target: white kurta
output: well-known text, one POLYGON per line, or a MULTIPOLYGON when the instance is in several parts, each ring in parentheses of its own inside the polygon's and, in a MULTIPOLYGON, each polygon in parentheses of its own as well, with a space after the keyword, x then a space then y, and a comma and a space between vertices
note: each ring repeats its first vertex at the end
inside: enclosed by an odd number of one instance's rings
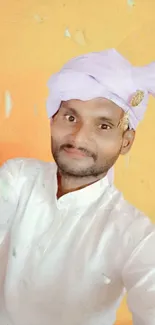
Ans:
POLYGON ((57 200, 56 196, 57 190, 56 167, 55 163, 46 163, 31 159, 15 159, 7 162, 0 170, 0 325, 111 325, 115 323, 116 311, 126 288, 127 292, 129 309, 133 314, 133 325, 155 325, 155 228, 145 216, 126 202, 120 192, 112 186, 109 186, 107 178, 76 192, 70 193, 57 200))

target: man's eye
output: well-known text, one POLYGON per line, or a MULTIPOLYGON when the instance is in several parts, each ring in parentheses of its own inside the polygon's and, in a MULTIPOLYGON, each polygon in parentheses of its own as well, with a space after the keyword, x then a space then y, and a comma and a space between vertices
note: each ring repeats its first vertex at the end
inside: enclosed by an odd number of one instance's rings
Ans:
POLYGON ((65 119, 66 117, 67 121, 72 122, 76 122, 76 120, 74 116, 72 115, 65 115, 65 119))
POLYGON ((99 127, 100 129, 105 130, 111 129, 111 127, 109 125, 105 124, 101 124, 99 127))

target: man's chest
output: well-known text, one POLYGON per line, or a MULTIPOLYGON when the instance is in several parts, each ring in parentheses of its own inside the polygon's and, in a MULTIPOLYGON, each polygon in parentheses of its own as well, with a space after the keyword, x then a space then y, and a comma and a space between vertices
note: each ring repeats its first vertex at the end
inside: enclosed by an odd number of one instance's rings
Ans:
POLYGON ((102 293, 102 298, 107 297, 113 288, 117 289, 118 293, 122 289, 119 274, 116 274, 116 254, 119 259, 118 242, 117 234, 113 226, 107 225, 106 219, 98 214, 96 221, 94 214, 87 210, 83 211, 79 210, 76 215, 72 215, 68 210, 61 210, 54 209, 52 205, 44 203, 38 205, 34 202, 29 201, 25 209, 19 209, 19 214, 13 226, 10 242, 10 246, 8 270, 8 275, 6 281, 6 292, 8 297, 15 293, 24 297, 24 295, 32 297, 36 295, 40 301, 48 299, 52 301, 64 300, 68 299, 72 302, 87 301, 91 298, 91 303, 102 293), (118 245, 116 248, 116 241, 118 245))

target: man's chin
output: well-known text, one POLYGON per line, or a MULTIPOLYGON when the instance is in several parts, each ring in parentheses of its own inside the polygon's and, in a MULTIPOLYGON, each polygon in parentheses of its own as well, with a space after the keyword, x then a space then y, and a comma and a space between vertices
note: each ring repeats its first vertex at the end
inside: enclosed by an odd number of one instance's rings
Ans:
POLYGON ((88 167, 88 164, 86 165, 75 162, 66 164, 64 162, 62 163, 58 162, 57 164, 60 171, 64 174, 76 177, 82 177, 87 176, 91 174, 91 168, 90 164, 88 167), (89 172, 90 170, 90 174, 89 172))

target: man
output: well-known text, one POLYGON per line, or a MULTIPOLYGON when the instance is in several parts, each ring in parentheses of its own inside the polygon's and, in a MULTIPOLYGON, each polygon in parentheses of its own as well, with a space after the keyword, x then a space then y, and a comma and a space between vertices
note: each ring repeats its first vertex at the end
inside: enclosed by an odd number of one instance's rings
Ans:
POLYGON ((124 200, 122 194, 113 186, 113 166, 119 155, 127 153, 130 149, 134 140, 136 125, 143 118, 149 95, 155 93, 155 67, 154 63, 145 67, 134 67, 114 49, 96 53, 92 53, 73 59, 63 67, 61 71, 53 76, 49 82, 50 93, 47 103, 47 109, 51 124, 52 152, 56 163, 47 163, 32 159, 16 159, 6 162, 0 171, 0 260, 1 300, 0 325, 111 325, 115 323, 117 309, 125 292, 127 292, 128 305, 133 317, 133 325, 155 325, 155 228, 147 218, 124 200))

